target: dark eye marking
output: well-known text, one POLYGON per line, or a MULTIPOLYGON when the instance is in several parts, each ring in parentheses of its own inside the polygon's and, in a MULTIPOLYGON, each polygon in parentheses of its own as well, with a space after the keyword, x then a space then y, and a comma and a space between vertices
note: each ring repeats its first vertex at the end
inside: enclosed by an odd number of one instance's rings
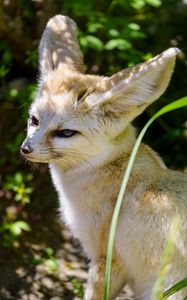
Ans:
POLYGON ((31 115, 29 119, 29 125, 31 126, 38 127, 39 123, 39 121, 35 116, 31 115))
POLYGON ((69 129, 65 129, 63 130, 56 130, 52 132, 53 137, 62 138, 69 138, 76 134, 77 133, 78 133, 77 131, 69 129))

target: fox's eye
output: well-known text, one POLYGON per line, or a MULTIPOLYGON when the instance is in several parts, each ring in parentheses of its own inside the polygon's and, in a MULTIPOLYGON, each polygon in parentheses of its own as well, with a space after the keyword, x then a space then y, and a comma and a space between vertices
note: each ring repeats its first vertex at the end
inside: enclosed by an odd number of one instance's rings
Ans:
POLYGON ((30 116, 29 123, 32 127, 33 126, 37 127, 39 124, 39 120, 34 116, 30 116))
POLYGON ((68 129, 63 129, 65 130, 55 130, 53 133, 53 137, 63 138, 67 138, 71 137, 77 133, 77 131, 68 129))

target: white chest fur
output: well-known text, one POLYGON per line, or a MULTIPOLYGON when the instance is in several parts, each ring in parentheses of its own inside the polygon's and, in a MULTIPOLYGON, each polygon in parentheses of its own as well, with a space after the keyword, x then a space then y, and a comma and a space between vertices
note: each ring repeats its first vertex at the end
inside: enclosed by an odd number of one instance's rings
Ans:
POLYGON ((54 165, 50 165, 50 169, 53 181, 59 195, 60 206, 60 210, 63 218, 75 237, 79 239, 88 255, 92 257, 92 259, 96 258, 99 253, 102 249, 98 249, 98 253, 97 253, 95 245, 101 245, 102 235, 107 223, 106 219, 111 211, 112 205, 110 201, 102 201, 103 199, 98 198, 98 194, 102 195, 102 193, 98 193, 99 190, 104 190, 105 186, 101 182, 97 182, 97 187, 94 183, 97 177, 97 174, 85 174, 83 171, 83 174, 74 173, 68 174, 64 174, 58 166, 54 165))

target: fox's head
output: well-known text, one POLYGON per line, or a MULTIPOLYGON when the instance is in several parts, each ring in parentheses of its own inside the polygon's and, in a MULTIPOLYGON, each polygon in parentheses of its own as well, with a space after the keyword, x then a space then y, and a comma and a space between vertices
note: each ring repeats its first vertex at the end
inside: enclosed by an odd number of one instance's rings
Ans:
POLYGON ((150 104, 158 98, 165 90, 169 82, 175 62, 175 58, 179 51, 177 48, 171 48, 161 54, 146 62, 131 68, 125 69, 110 77, 97 76, 84 74, 84 67, 82 55, 76 37, 76 25, 71 19, 65 16, 57 15, 50 20, 47 25, 40 43, 39 51, 40 53, 40 80, 36 98, 30 109, 30 116, 28 122, 28 130, 27 137, 21 147, 22 154, 28 159, 35 162, 56 162, 65 167, 72 167, 86 161, 91 163, 94 160, 100 160, 103 156, 107 157, 117 148, 119 152, 132 143, 132 127, 128 124, 150 104))

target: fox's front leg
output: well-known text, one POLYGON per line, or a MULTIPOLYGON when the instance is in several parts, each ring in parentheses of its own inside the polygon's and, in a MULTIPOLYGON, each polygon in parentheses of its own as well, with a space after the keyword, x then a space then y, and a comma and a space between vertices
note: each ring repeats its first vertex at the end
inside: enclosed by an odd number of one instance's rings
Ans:
MULTIPOLYGON (((89 272, 89 274, 87 286, 84 298, 84 300, 103 300, 104 298, 104 292, 105 276, 106 260, 105 258, 101 258, 98 262, 98 263, 91 265, 89 272)), ((113 261, 112 265, 112 269, 111 278, 109 299, 112 300, 118 295, 125 284, 125 276, 119 264, 115 261, 113 261)))

